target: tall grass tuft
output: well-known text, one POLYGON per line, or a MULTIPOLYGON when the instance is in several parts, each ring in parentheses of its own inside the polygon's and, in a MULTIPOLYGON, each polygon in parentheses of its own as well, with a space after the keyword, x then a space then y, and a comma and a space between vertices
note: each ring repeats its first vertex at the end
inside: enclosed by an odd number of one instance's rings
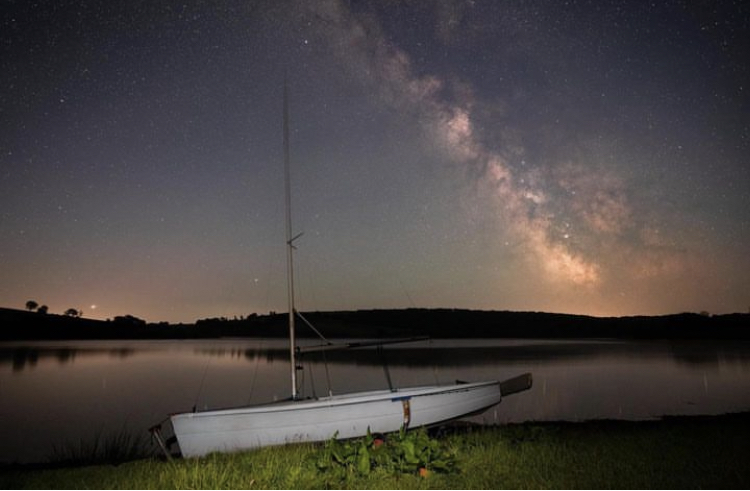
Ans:
POLYGON ((76 442, 67 441, 59 445, 54 445, 46 461, 55 466, 77 466, 100 465, 106 464, 115 465, 126 462, 148 458, 154 456, 153 447, 146 432, 135 434, 124 427, 108 433, 97 431, 91 439, 81 439, 76 442))

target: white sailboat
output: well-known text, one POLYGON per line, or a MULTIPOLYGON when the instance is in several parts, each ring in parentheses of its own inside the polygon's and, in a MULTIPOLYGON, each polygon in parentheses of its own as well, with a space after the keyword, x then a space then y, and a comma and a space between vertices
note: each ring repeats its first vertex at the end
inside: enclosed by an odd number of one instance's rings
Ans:
MULTIPOLYGON (((285 85, 284 94, 284 123, 283 127, 286 212, 286 231, 291 389, 291 399, 279 402, 235 408, 173 414, 169 418, 182 455, 186 457, 202 456, 212 452, 229 452, 295 442, 325 441, 333 437, 348 438, 363 436, 368 430, 374 433, 387 433, 410 428, 433 425, 480 412, 499 403, 503 396, 530 389, 532 383, 531 374, 526 374, 501 382, 496 380, 472 383, 462 383, 370 391, 303 399, 298 396, 296 369, 298 355, 302 350, 296 346, 295 329, 293 242, 300 235, 292 236, 288 113, 287 90, 285 85)), ((330 344, 308 349, 330 349, 330 344)), ((164 447, 157 429, 158 442, 164 447)), ((370 343, 354 343, 360 346, 370 343)))

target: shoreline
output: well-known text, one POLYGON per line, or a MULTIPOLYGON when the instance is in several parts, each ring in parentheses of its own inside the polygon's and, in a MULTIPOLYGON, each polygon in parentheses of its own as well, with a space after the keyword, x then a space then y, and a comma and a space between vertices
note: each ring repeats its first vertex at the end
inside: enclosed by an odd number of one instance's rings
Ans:
MULTIPOLYGON (((526 444, 558 447, 553 451, 562 459, 569 453, 571 445, 594 446, 605 452, 624 453, 639 465, 653 465, 659 468, 659 462, 639 461, 638 452, 630 454, 622 446, 633 438, 638 442, 637 447, 647 451, 649 445, 665 445, 672 439, 676 439, 673 445, 667 445, 667 450, 703 453, 706 447, 723 447, 736 453, 739 449, 745 453, 734 455, 743 465, 750 456, 750 409, 745 411, 715 415, 675 416, 663 416, 657 419, 635 421, 611 419, 597 419, 582 421, 534 421, 515 423, 486 425, 457 421, 434 428, 429 432, 435 438, 457 448, 461 452, 470 450, 475 446, 474 439, 480 439, 486 447, 478 451, 508 451, 526 444)), ((68 479, 81 479, 83 484, 95 476, 110 475, 116 483, 121 470, 130 467, 156 469, 166 473, 171 466, 183 467, 211 461, 230 463, 238 459, 253 459, 270 452, 277 456, 278 471, 283 467, 287 453, 291 456, 301 452, 307 455, 319 451, 323 444, 294 444, 231 454, 216 454, 200 459, 178 459, 171 463, 158 456, 116 463, 103 463, 81 466, 59 463, 0 464, 0 484, 3 489, 32 487, 65 488, 70 486, 68 479)), ((733 468, 724 456, 720 459, 709 455, 705 465, 712 468, 720 467, 725 463, 733 468)), ((750 467, 739 476, 743 486, 750 484, 750 467)), ((461 478, 450 482, 461 487, 461 478)), ((715 487, 728 487, 720 481, 715 487)), ((471 454, 467 460, 479 458, 471 454)), ((722 469, 715 469, 719 475, 722 469)), ((678 480, 684 488, 684 481, 678 480)))

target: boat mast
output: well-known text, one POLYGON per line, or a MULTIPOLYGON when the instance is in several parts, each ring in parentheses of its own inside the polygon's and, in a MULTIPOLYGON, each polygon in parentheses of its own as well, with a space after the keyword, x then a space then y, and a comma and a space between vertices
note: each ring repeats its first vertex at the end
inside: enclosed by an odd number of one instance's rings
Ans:
POLYGON ((288 108, 288 93, 286 77, 285 75, 284 83, 283 106, 283 143, 285 187, 286 231, 287 265, 288 322, 289 332, 291 376, 291 395, 292 399, 297 399, 296 360, 295 321, 294 294, 293 251, 294 250, 293 241, 296 237, 292 237, 291 208, 291 187, 289 137, 288 108))

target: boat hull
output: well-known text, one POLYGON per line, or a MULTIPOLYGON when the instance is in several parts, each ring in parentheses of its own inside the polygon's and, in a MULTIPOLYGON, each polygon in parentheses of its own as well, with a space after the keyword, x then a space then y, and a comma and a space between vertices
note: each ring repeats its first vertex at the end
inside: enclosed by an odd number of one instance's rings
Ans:
POLYGON ((368 430, 374 433, 387 433, 406 428, 432 425, 482 411, 500 402, 502 397, 500 382, 491 381, 445 386, 432 386, 356 393, 308 400, 291 401, 239 408, 176 414, 169 417, 183 457, 197 457, 213 452, 230 452, 286 443, 324 441, 333 437, 352 438, 365 435, 368 430))

